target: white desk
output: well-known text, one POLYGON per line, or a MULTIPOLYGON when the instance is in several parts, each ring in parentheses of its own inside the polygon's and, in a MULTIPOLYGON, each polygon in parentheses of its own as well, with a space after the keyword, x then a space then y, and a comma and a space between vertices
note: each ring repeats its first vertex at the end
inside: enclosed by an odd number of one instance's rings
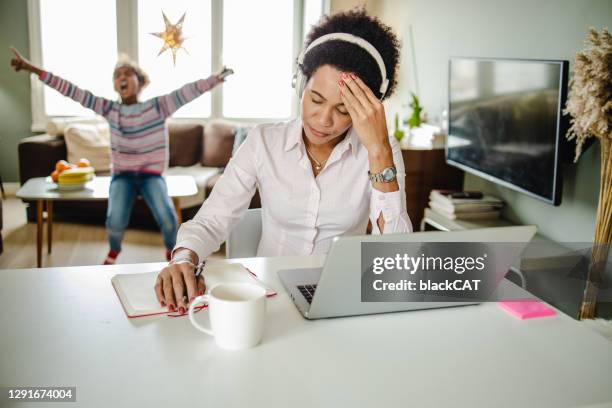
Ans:
MULTIPOLYGON (((127 320, 110 283, 110 277, 117 273, 158 270, 164 264, 151 264, 12 270, 0 270, 0 296, 4 308, 0 317, 0 386, 77 386, 77 402, 66 406, 109 407, 177 406, 236 407, 438 407, 539 407, 610 406, 612 399, 612 343, 563 314, 550 318, 520 321, 506 314, 495 303, 455 308, 311 321, 303 320, 277 280, 276 270, 289 267, 309 267, 322 265, 322 257, 284 257, 241 260, 280 294, 269 300, 264 342, 254 349, 238 352, 223 351, 214 344, 214 340, 195 330, 187 318, 152 317, 127 320)), ((206 320, 204 312, 196 316, 206 320)))

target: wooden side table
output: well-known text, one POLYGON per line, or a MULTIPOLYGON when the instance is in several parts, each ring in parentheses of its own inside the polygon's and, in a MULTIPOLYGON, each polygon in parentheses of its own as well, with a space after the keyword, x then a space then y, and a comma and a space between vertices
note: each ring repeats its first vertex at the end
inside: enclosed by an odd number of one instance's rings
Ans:
POLYGON ((425 147, 408 145, 402 148, 402 154, 406 171, 406 195, 407 211, 413 224, 413 230, 418 231, 426 207, 428 207, 429 195, 432 189, 445 189, 462 190, 464 172, 457 168, 446 164, 444 145, 434 145, 425 147))

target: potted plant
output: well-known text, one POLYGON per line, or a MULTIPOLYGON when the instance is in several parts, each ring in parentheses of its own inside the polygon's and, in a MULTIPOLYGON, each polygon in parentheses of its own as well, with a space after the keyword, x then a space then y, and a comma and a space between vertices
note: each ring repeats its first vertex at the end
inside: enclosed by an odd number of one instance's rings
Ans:
POLYGON ((412 109, 412 113, 410 117, 403 122, 412 129, 420 126, 422 122, 422 118, 421 117, 423 109, 417 96, 413 92, 411 95, 412 100, 409 105, 412 109))

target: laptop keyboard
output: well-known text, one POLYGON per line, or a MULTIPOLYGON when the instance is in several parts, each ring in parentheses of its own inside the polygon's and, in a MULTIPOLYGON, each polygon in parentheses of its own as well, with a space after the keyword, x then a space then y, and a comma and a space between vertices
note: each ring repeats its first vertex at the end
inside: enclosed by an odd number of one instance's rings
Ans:
POLYGON ((311 304, 313 296, 317 286, 316 284, 312 285, 298 285, 297 287, 298 289, 302 294, 305 298, 309 304, 311 304))

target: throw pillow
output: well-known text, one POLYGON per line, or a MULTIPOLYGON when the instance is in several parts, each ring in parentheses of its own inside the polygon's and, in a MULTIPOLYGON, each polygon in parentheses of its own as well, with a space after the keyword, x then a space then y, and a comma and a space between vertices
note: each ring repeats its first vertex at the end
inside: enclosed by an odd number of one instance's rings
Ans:
POLYGON ((66 144, 68 159, 69 163, 76 163, 79 159, 84 158, 88 159, 97 172, 106 172, 110 170, 110 130, 107 123, 98 124, 76 123, 71 123, 65 128, 64 137, 66 144))
POLYGON ((194 165, 200 161, 202 150, 203 128, 202 124, 192 123, 168 122, 167 126, 169 143, 169 167, 180 166, 186 167, 194 165))

